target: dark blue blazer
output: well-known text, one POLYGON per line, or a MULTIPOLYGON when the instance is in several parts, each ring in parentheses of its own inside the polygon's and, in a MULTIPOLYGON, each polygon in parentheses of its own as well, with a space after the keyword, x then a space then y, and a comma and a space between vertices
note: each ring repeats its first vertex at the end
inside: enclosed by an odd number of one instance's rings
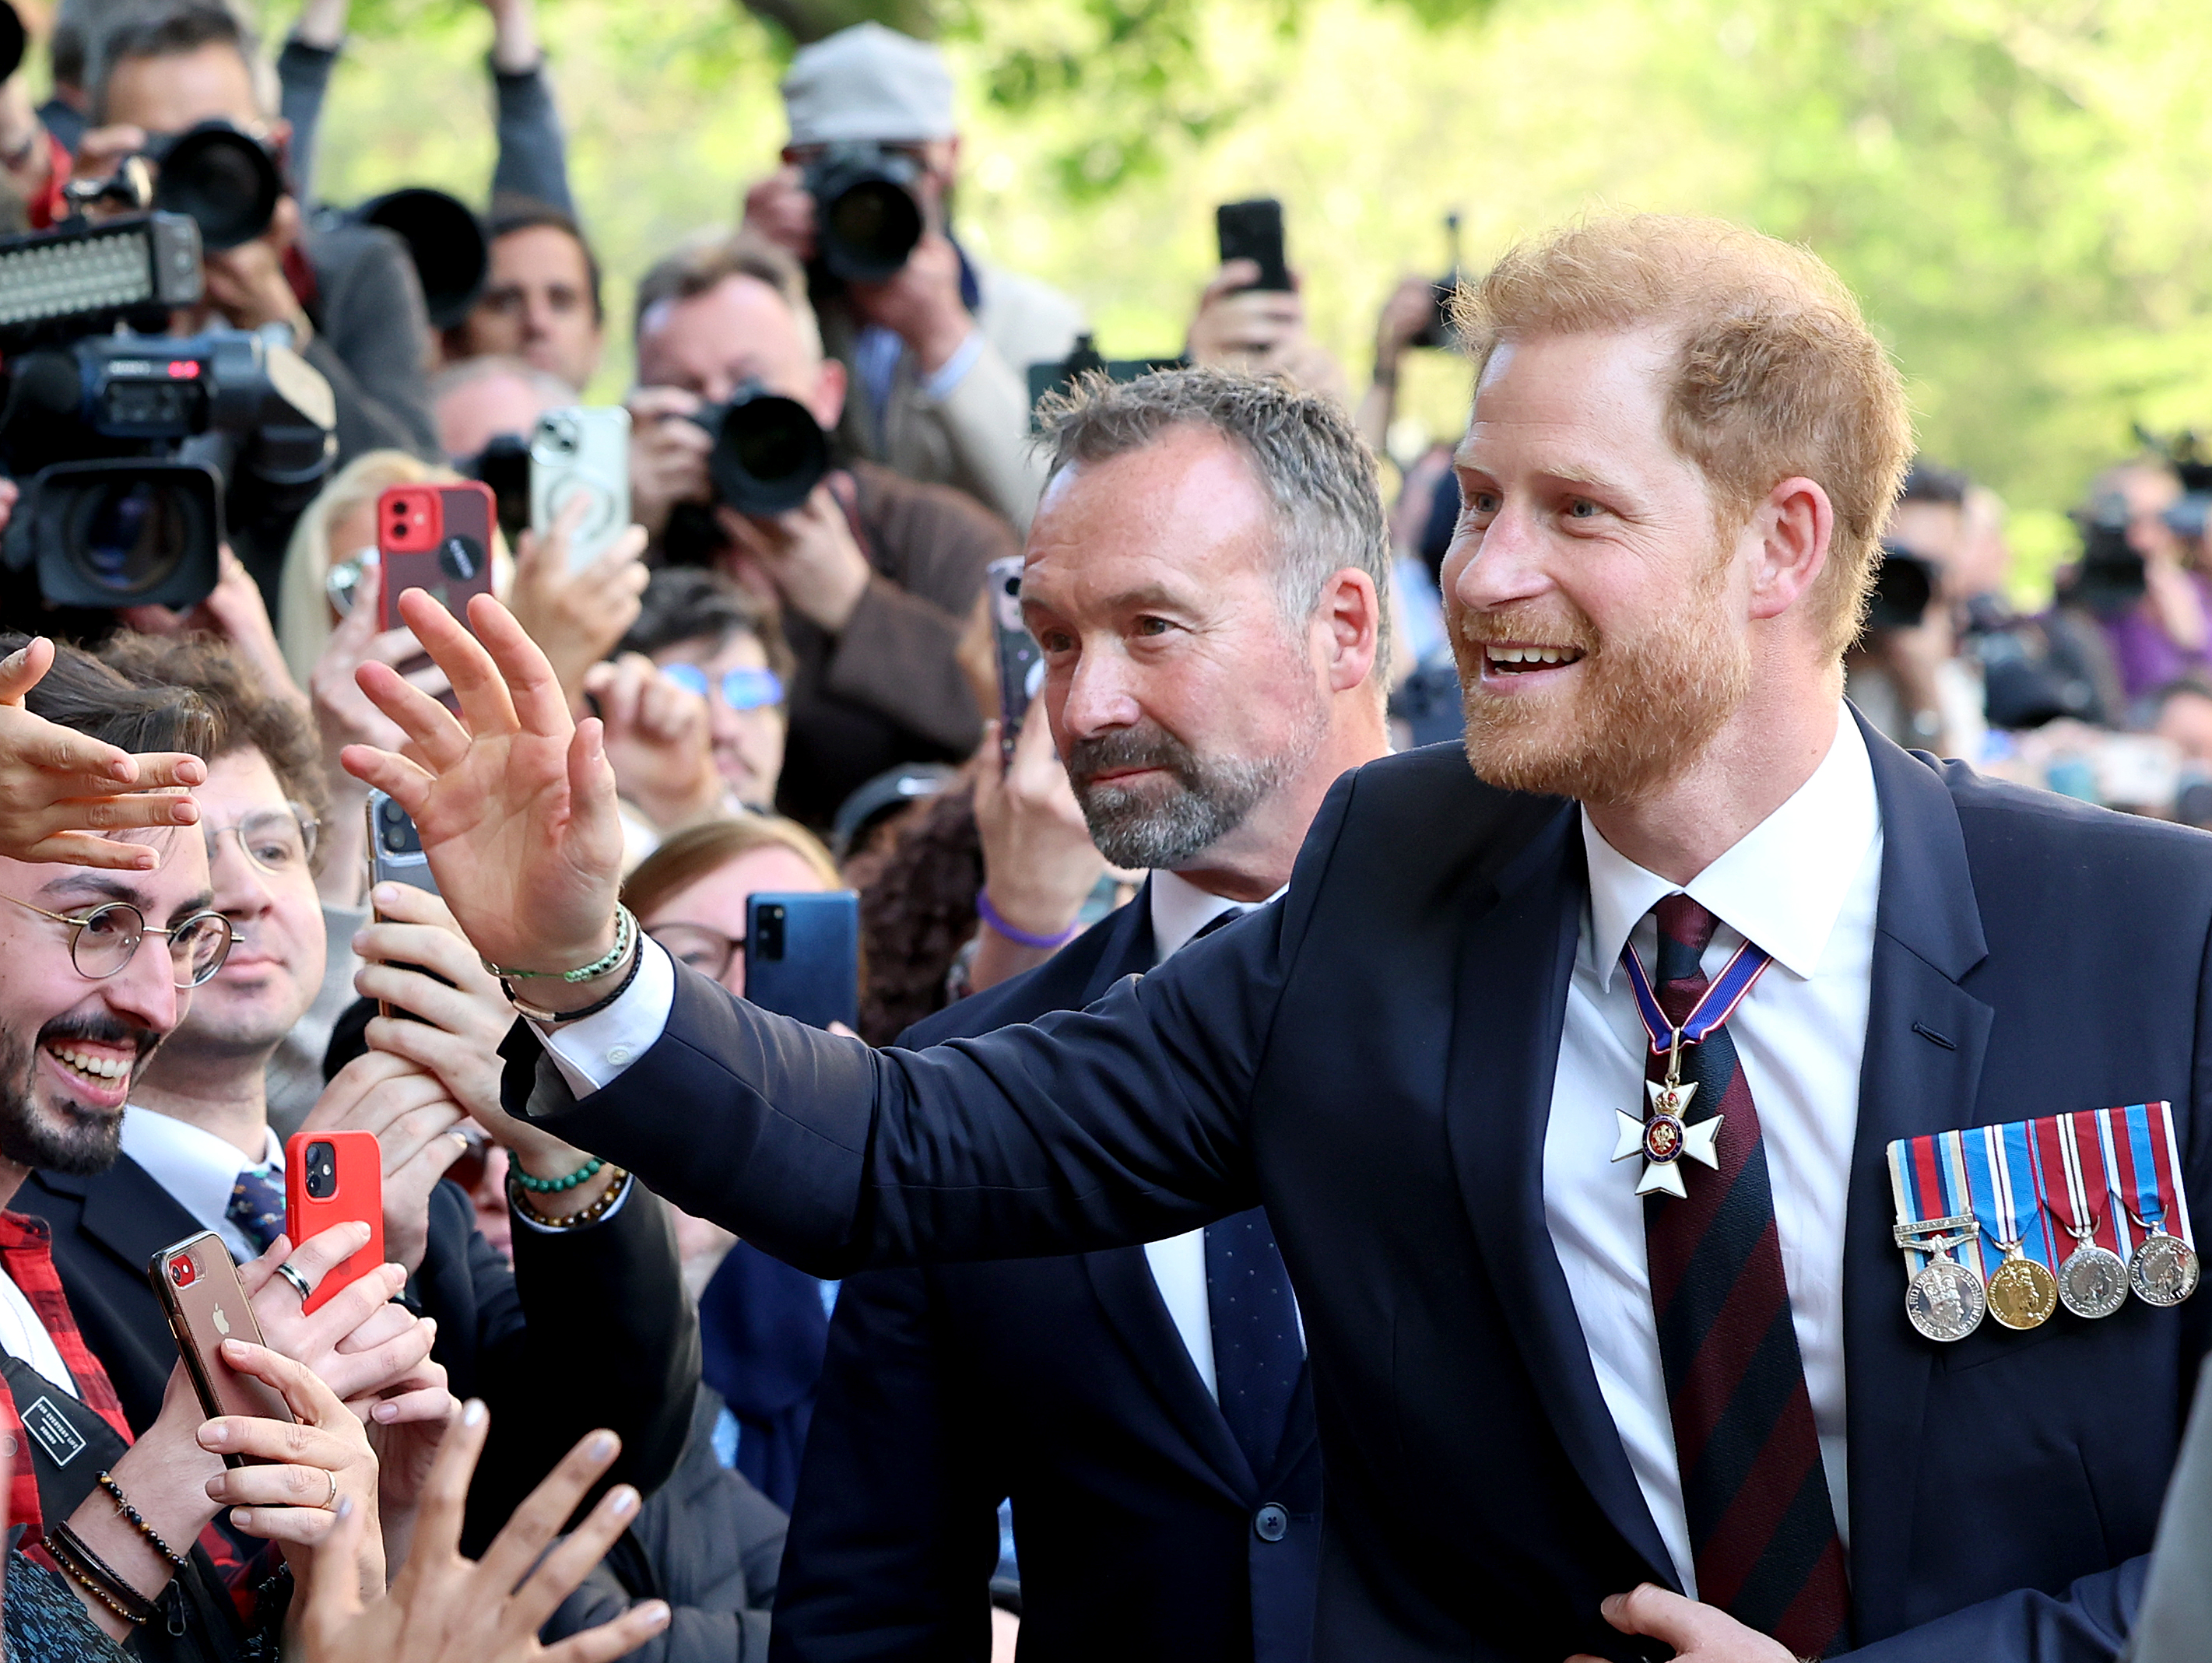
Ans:
MULTIPOLYGON (((780 1586, 771 1657, 789 1663, 857 1663, 860 1659, 988 1659, 988 1583, 999 1553, 997 1506, 1011 1496, 1018 1540, 1024 1662, 1159 1658, 1302 1663, 1310 1655, 1320 1531, 1321 1463, 1313 1417, 1303 1397, 1273 1470, 1255 1475, 1188 1355, 1139 1247, 1073 1255, 861 1272, 842 1288, 780 1586), (1258 1511, 1271 1504, 1288 1514, 1287 1532, 1255 1529, 1258 1511)), ((1125 975, 1150 971, 1155 957, 1147 894, 1142 893, 1041 967, 924 1020, 900 1039, 914 1047, 1085 1006, 1125 975)))
MULTIPOLYGON (((1639 1654, 1599 1617, 1601 1597, 1674 1573, 1605 1406, 1542 1212, 1542 1140, 1587 880, 1573 804, 1489 789, 1441 746, 1376 762, 1338 782, 1311 829, 1288 895, 1078 1012, 921 1052, 874 1051, 757 1011, 684 973, 665 1035, 607 1089, 576 1103, 548 1060, 509 1087, 567 1137, 638 1170, 678 1202, 826 1275, 876 1262, 1069 1252, 1156 1238, 1266 1200, 1302 1303, 1328 1474, 1316 1654, 1362 1661, 1639 1654)), ((1844 1259, 1852 1638, 1880 1663, 2109 1659, 2126 1630, 2212 1310, 2212 1294, 2167 1312, 2135 1302, 2099 1323, 2063 1314, 2026 1335, 1990 1324, 1949 1347, 1923 1341, 1906 1323, 1883 1150, 1893 1138, 2081 1108, 2171 1099, 2200 1217, 2212 1195, 2212 838, 2003 784, 1906 753, 1869 733, 1886 840, 1844 1259)))
POLYGON ((829 1319, 823 1304, 822 1282, 740 1241, 732 1247, 702 1292, 698 1302, 703 1380, 723 1399, 739 1426, 736 1470, 780 1508, 788 1511, 795 1496, 828 1338, 829 1319))

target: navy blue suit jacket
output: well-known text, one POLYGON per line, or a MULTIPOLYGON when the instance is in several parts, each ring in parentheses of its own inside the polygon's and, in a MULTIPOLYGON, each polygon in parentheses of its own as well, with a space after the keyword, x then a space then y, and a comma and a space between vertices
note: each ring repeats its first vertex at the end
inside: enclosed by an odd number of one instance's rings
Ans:
MULTIPOLYGON (((1601 1597, 1674 1573, 1606 1409, 1542 1213, 1541 1145, 1587 881, 1573 804, 1485 787, 1449 749, 1380 760, 1338 782, 1310 834, 1288 895, 1078 1012, 921 1052, 876 1051, 762 1013, 684 974, 665 1035, 608 1088, 578 1103, 540 1059, 530 1111, 769 1249, 830 1275, 876 1262, 1066 1252, 1154 1239, 1266 1201, 1302 1303, 1328 1475, 1316 1654, 1368 1662, 1638 1654, 1598 1616, 1601 1597)), ((2212 841, 2194 831, 2105 812, 1917 758, 1868 734, 1886 836, 1844 1265, 1852 1636, 1869 1660, 2108 1659, 2126 1630, 2212 1310, 2212 1297, 2013 1333, 1991 1324, 1949 1347, 1923 1341, 1906 1323, 1883 1149, 1893 1138, 2075 1109, 2170 1099, 2200 1211, 2211 1191, 2212 841)))
MULTIPOLYGON (((781 1663, 859 1663, 860 1659, 988 1659, 988 1581, 999 1553, 996 1507, 1011 1495, 1019 1541, 1024 1660, 1154 1659, 1301 1663, 1310 1655, 1320 1529, 1321 1457, 1311 1412, 1296 1412, 1274 1468, 1254 1474, 1176 1330, 1141 1247, 1124 1246, 1078 1255, 865 1272, 842 1287, 780 1585, 771 1656, 781 1663), (1272 1541, 1255 1529, 1255 1514, 1271 1502, 1288 1514, 1288 1530, 1272 1541)), ((900 1039, 914 1047, 1085 1006, 1125 975, 1149 971, 1155 957, 1147 894, 1142 893, 1041 967, 924 1020, 900 1039)))

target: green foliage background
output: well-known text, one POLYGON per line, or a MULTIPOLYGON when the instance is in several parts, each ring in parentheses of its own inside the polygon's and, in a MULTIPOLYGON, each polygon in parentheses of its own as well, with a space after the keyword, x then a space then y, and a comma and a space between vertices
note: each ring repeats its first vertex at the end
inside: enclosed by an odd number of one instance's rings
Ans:
MULTIPOLYGON (((967 118, 962 234, 989 257, 1054 281, 1084 300, 1109 355, 1172 351, 1212 259, 1212 205, 1252 194, 1283 198, 1316 331, 1364 378, 1375 308, 1400 271, 1443 268, 1442 214, 1462 212, 1468 262, 1478 265, 1516 236, 1577 213, 1626 208, 1722 213, 1814 246, 1850 280, 1911 379, 1925 449, 1967 467, 2008 497, 2029 580, 2071 546, 2062 512, 2137 421, 2162 430, 2212 419, 2212 197, 2203 174, 2212 149, 2212 38, 2199 0, 775 0, 785 21, 842 5, 934 21, 960 73, 967 118)), ((617 318, 631 277, 679 237, 732 218, 745 182, 770 165, 782 133, 775 84, 790 36, 727 0, 542 0, 583 210, 612 273, 617 318)), ((403 182, 433 182, 481 200, 491 165, 485 15, 467 0, 362 0, 324 130, 322 186, 337 201, 403 182)), ((1428 353, 1407 390, 1413 422, 1442 434, 1463 414, 1464 368, 1428 353)), ((628 344, 621 329, 602 392, 622 386, 628 344)))

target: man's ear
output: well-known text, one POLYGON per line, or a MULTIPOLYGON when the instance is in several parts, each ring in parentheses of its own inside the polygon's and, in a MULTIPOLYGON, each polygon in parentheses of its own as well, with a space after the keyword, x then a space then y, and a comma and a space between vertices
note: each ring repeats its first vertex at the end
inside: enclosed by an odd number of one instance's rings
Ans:
POLYGON ((1757 541, 1752 564, 1751 616, 1755 619, 1773 618, 1790 610, 1812 588, 1829 560, 1834 529, 1834 509, 1825 488, 1809 478, 1796 476, 1779 482, 1754 511, 1744 535, 1757 541))
POLYGON ((1324 584, 1311 621, 1313 635, 1331 692, 1343 693, 1363 685, 1377 669, 1377 654, 1382 617, 1382 604, 1371 578, 1358 568, 1346 567, 1335 572, 1324 584))

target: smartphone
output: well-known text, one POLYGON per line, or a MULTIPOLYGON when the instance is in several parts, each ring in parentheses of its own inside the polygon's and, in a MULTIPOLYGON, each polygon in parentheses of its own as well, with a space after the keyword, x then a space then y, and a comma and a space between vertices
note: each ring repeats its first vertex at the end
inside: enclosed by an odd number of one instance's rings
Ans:
POLYGON ((530 443, 530 524, 541 537, 550 531, 570 502, 580 496, 588 505, 569 542, 569 568, 580 569, 599 559, 620 538, 631 522, 629 465, 631 418, 625 408, 576 406, 556 409, 541 416, 530 443))
POLYGON ((1290 293, 1294 288, 1285 259, 1282 210, 1279 201, 1269 198, 1222 204, 1217 209, 1217 228, 1221 260, 1249 259, 1260 266, 1260 278, 1249 288, 1290 293))
MULTIPOLYGON (((232 1368, 220 1355, 224 1338, 236 1338, 259 1344, 264 1338, 237 1275, 235 1264, 221 1238, 212 1231, 200 1233, 154 1254, 149 1265, 149 1278, 162 1305, 201 1406, 210 1417, 236 1415, 290 1422, 295 1418, 280 1394, 272 1387, 232 1368)), ((233 1453, 223 1457, 225 1465, 236 1467, 258 1460, 233 1453)))
POLYGON ((396 801, 380 791, 371 790, 367 803, 368 880, 371 889, 383 882, 400 882, 437 894, 439 889, 410 815, 396 801))
POLYGON ((286 1143, 286 1233, 295 1246, 339 1223, 357 1220, 368 1225, 372 1235, 364 1247, 327 1273, 303 1304, 307 1314, 316 1311, 350 1283, 384 1264, 380 1150, 375 1134, 363 1130, 295 1133, 286 1143))
POLYGON ((1000 710, 1000 744, 1002 765, 1011 762, 1015 744, 1031 701, 1043 683, 1044 667, 1041 646, 1026 627, 1019 604, 1023 561, 1018 555, 992 561, 986 567, 986 590, 991 603, 1000 710))
POLYGON ((420 588, 430 593, 466 625, 466 604, 476 593, 492 593, 491 554, 496 507, 492 490, 478 481, 445 484, 387 487, 377 501, 377 536, 381 579, 380 602, 382 627, 387 630, 404 627, 398 609, 398 598, 404 591, 420 588))
POLYGON ((843 890, 811 893, 756 893, 748 899, 746 946, 745 998, 762 1007, 823 1029, 834 1021, 857 1028, 859 993, 859 933, 856 892, 843 890))

